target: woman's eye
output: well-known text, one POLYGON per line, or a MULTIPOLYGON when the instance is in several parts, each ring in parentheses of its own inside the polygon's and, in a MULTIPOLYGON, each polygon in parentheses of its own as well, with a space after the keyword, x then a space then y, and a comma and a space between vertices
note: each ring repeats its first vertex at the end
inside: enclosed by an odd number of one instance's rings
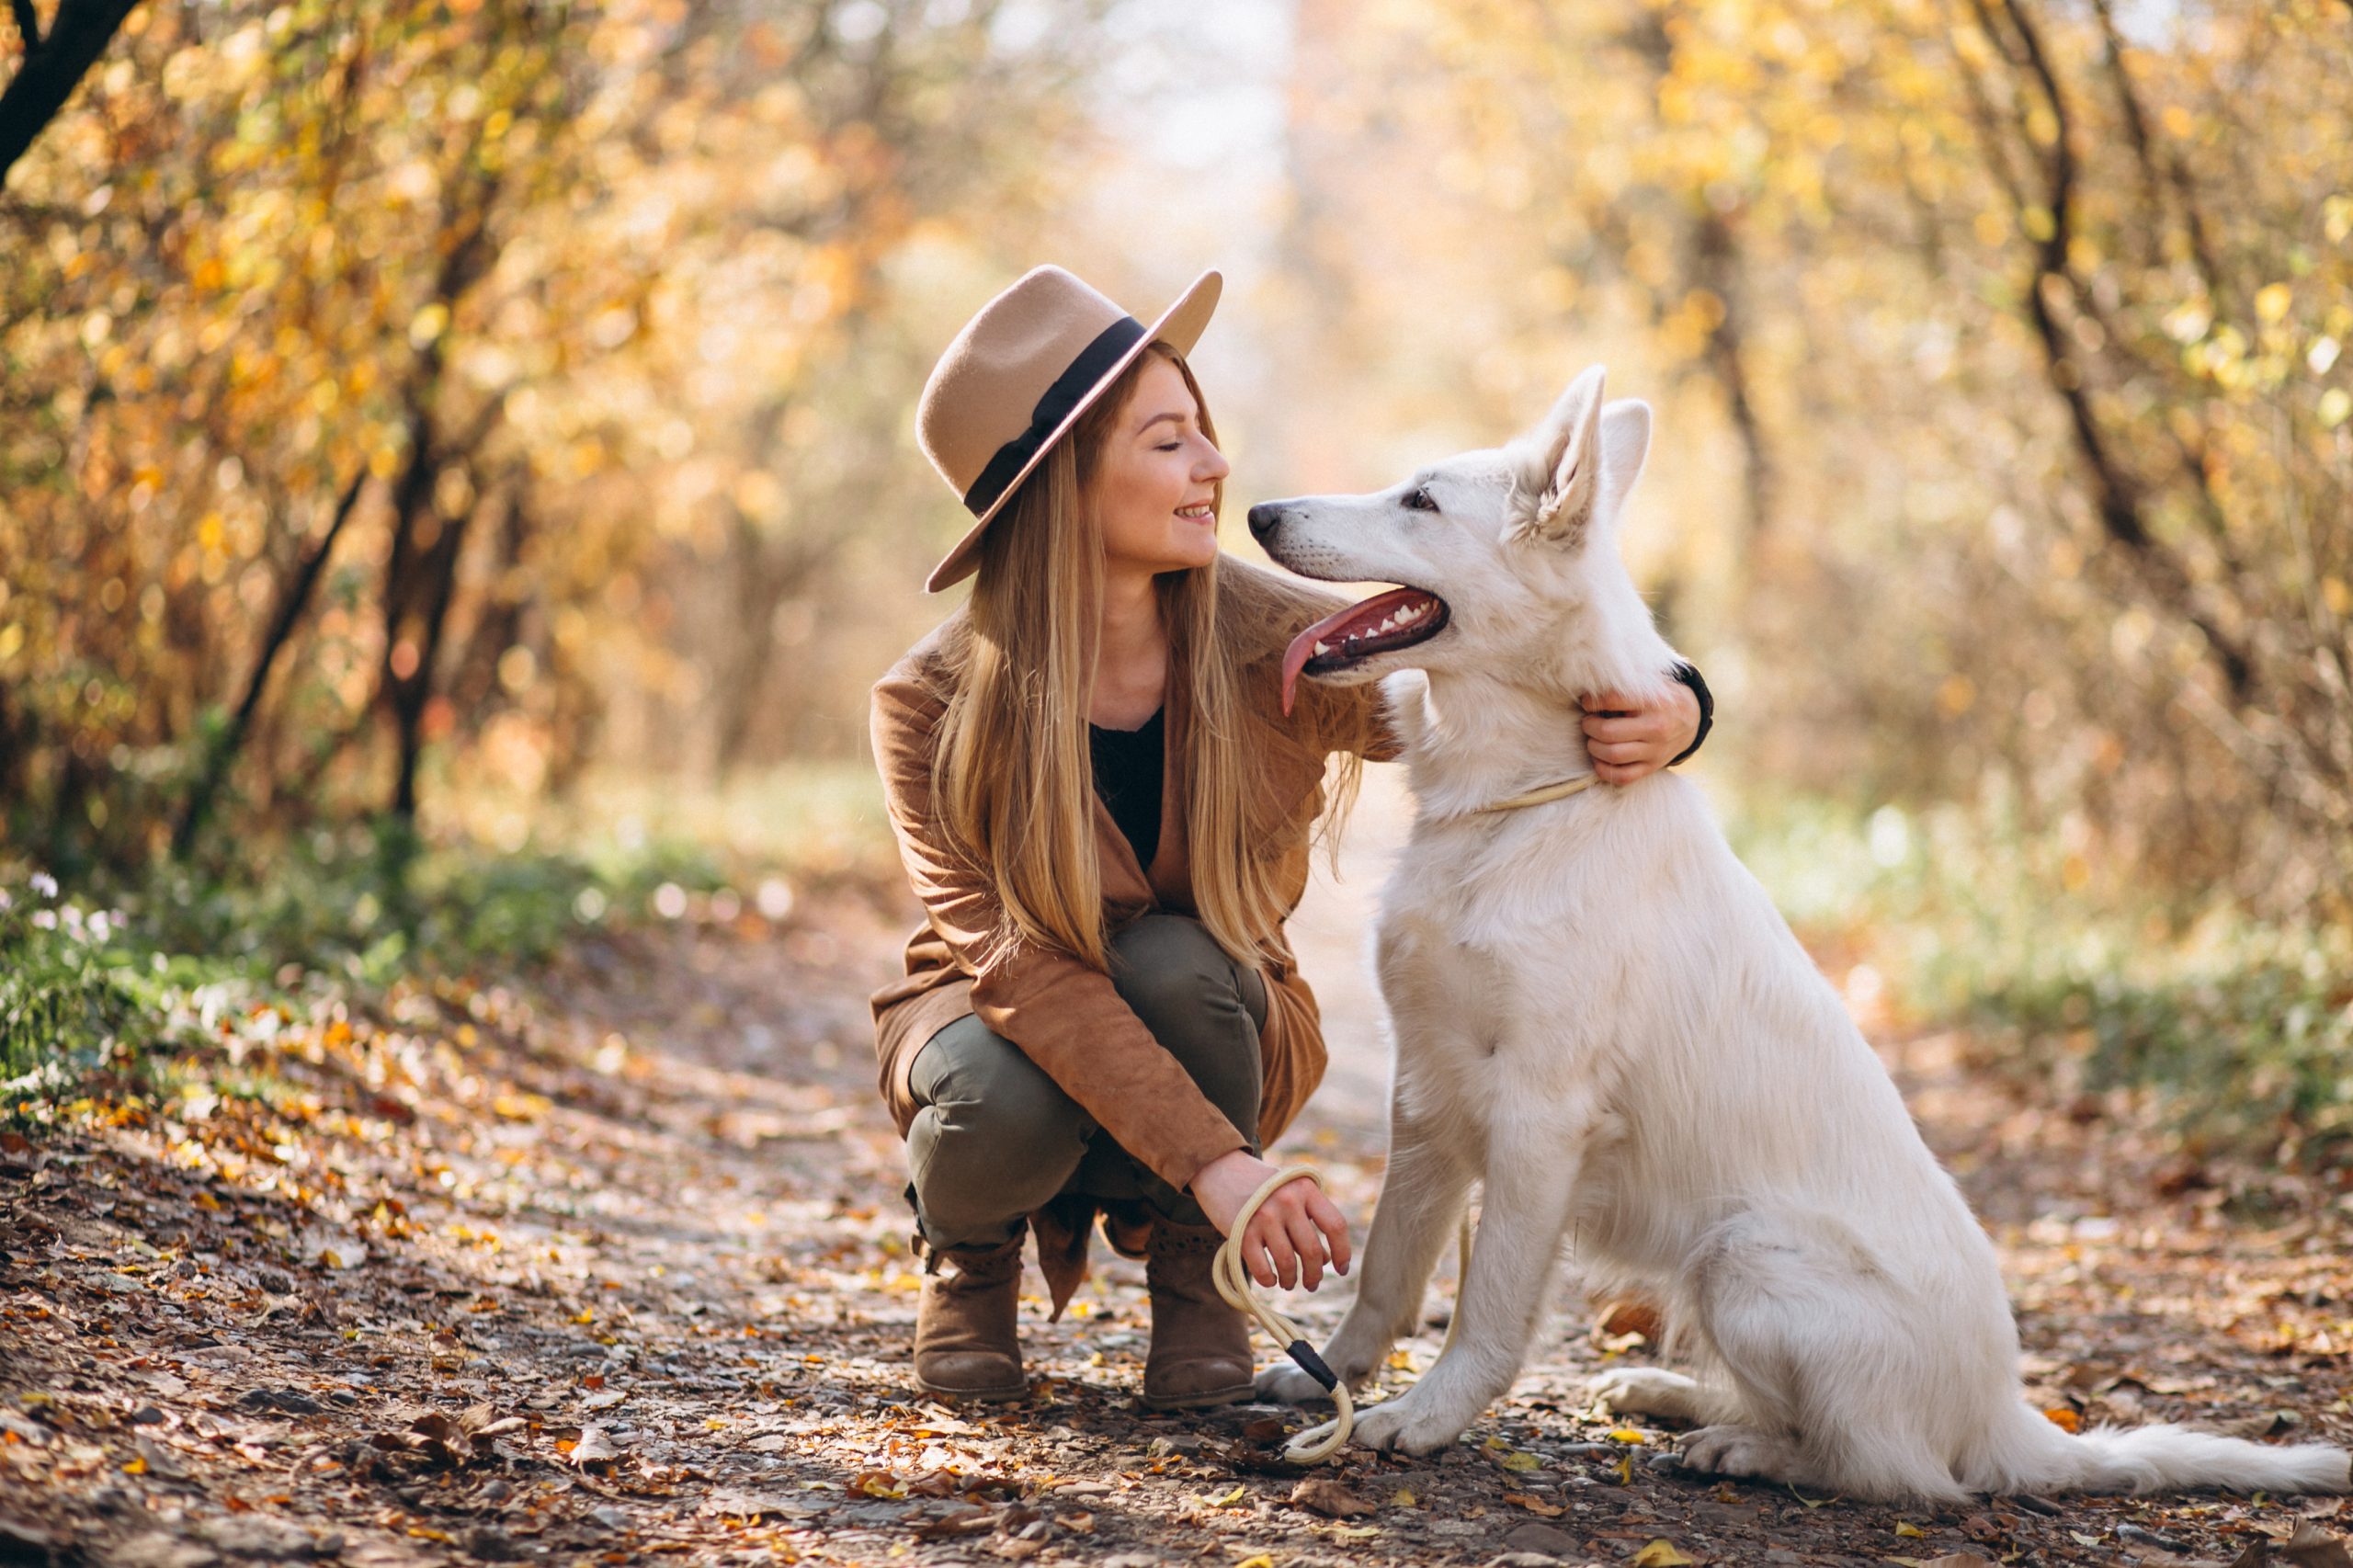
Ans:
POLYGON ((1174 441, 1156 445, 1156 449, 1164 451, 1172 451, 1179 449, 1182 443, 1174 441))
POLYGON ((1404 504, 1408 509, 1430 511, 1439 510, 1426 487, 1417 488, 1404 498, 1404 504))

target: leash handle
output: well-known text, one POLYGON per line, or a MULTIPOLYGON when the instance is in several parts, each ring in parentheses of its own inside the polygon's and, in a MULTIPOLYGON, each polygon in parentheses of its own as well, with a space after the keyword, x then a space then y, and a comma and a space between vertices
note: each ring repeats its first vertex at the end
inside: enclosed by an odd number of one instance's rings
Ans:
POLYGON ((1296 1328, 1256 1294, 1242 1259, 1241 1242, 1260 1207, 1285 1184, 1301 1179, 1321 1182, 1313 1167, 1293 1166, 1279 1170, 1263 1183, 1239 1209, 1228 1235, 1212 1260, 1212 1282, 1226 1302, 1255 1319, 1278 1346, 1332 1395, 1338 1412, 1333 1421, 1295 1436, 1283 1450, 1286 1460, 1310 1465, 1328 1458, 1346 1443, 1353 1426, 1353 1403, 1348 1390, 1296 1328))

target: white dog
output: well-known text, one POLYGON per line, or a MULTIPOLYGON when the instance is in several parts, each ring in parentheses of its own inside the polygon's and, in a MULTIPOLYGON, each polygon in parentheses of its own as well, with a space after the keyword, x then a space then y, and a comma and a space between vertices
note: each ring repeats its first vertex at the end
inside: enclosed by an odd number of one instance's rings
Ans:
MULTIPOLYGON (((1389 1162, 1356 1297, 1324 1356, 1353 1387, 1367 1383, 1418 1315, 1424 1286, 1475 1180, 1483 1182, 1483 1221, 1460 1292, 1454 1344, 1407 1392, 1358 1415, 1357 1437, 1422 1453, 1450 1443, 1518 1374, 1564 1242, 1592 1283, 1638 1288, 1666 1307, 1671 1346, 1699 1375, 1629 1368, 1601 1377, 1595 1391, 1618 1409, 1702 1423, 1682 1447, 1688 1466, 1872 1497, 1948 1499, 1972 1493, 2214 1485, 2301 1493, 2347 1489, 2349 1456, 2334 1447, 2268 1447, 2163 1425, 2070 1436, 2022 1402, 2015 1328, 1988 1238, 1918 1135, 1889 1075, 1687 781, 1670 774, 1506 811, 1484 807, 1591 770, 1575 718, 1580 692, 1663 693, 1676 662, 1619 561, 1613 528, 1649 447, 1650 410, 1638 401, 1604 403, 1598 367, 1571 384, 1543 422, 1506 447, 1451 458, 1374 495, 1311 497, 1254 506, 1250 525, 1277 562, 1313 578, 1406 585, 1311 627, 1290 650, 1285 679, 1354 683, 1415 668, 1390 684, 1418 810, 1410 840, 1381 897, 1377 964, 1396 1040, 1389 1162)), ((1302 1402, 1323 1392, 1302 1371, 1262 1373, 1261 1394, 1302 1402)))

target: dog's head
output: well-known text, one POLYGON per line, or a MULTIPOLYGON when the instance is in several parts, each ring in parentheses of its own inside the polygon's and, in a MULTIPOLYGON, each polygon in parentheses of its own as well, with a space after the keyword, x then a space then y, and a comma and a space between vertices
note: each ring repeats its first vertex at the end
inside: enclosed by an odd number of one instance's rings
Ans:
POLYGON ((1597 365, 1575 379, 1541 421, 1501 448, 1469 452, 1422 469, 1398 485, 1370 494, 1313 496, 1263 503, 1249 509, 1249 527, 1275 562, 1303 575, 1331 581, 1384 581, 1402 585, 1310 626, 1290 646, 1284 663, 1284 704, 1288 711, 1299 675, 1336 684, 1358 684, 1400 669, 1494 668, 1510 660, 1535 684, 1578 683, 1570 665, 1576 647, 1622 617, 1626 599, 1649 621, 1617 560, 1614 523, 1643 465, 1650 437, 1651 409, 1637 399, 1604 403, 1604 369, 1597 365))

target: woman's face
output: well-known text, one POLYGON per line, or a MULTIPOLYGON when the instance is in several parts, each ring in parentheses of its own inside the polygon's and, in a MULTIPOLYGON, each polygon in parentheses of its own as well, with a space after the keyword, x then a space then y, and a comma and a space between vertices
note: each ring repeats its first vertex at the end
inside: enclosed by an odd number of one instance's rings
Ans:
POLYGON ((1214 488, 1231 468, 1200 426, 1197 403, 1176 366, 1156 353, 1145 356, 1134 390, 1103 439, 1090 483, 1087 501, 1103 536, 1106 570, 1157 573, 1206 566, 1217 552, 1214 488))

